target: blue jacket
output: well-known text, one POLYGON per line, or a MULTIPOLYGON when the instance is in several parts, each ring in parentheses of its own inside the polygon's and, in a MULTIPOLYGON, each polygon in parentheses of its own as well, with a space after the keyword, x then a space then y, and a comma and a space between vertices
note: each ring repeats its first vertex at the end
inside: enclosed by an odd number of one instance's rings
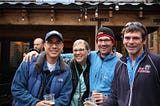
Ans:
POLYGON ((137 67, 134 78, 133 85, 134 86, 130 87, 129 80, 128 71, 126 61, 127 63, 127 56, 122 57, 118 63, 117 63, 113 81, 112 86, 112 92, 108 99, 100 106, 160 106, 160 56, 150 53, 147 51, 145 51, 145 53, 137 67))
POLYGON ((12 83, 11 90, 12 94, 14 98, 14 106, 35 106, 35 104, 39 101, 43 100, 43 95, 49 93, 54 93, 55 95, 55 105, 58 106, 68 106, 68 102, 69 103, 72 90, 72 77, 71 70, 67 64, 63 62, 61 58, 60 58, 56 64, 55 69, 52 73, 46 74, 48 71, 49 73, 45 57, 45 53, 42 53, 38 58, 34 58, 32 62, 25 62, 23 61, 17 70, 12 83), (47 79, 46 83, 44 83, 45 79, 49 77, 44 77, 47 75, 51 76, 47 79))
POLYGON ((95 52, 91 52, 89 59, 91 64, 90 69, 90 91, 97 91, 102 93, 106 96, 107 96, 111 93, 111 89, 110 89, 112 81, 114 75, 114 71, 116 63, 120 60, 118 59, 120 58, 116 57, 116 52, 115 50, 113 54, 111 54, 107 55, 103 60, 99 55, 99 51, 93 51, 95 52))

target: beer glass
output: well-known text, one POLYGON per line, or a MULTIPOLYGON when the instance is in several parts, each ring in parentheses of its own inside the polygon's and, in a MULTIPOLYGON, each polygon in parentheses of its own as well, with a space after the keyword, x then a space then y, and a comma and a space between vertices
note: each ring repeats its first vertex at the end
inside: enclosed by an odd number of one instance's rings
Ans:
POLYGON ((53 106, 55 106, 55 97, 54 96, 56 95, 52 94, 47 94, 43 96, 44 100, 49 101, 51 102, 49 103, 53 106))

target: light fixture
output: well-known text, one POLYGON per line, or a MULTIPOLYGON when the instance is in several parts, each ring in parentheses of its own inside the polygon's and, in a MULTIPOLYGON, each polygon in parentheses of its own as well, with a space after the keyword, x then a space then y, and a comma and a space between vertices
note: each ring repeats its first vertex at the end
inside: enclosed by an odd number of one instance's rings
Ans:
POLYGON ((22 9, 21 18, 22 21, 26 20, 25 19, 26 14, 26 10, 22 9))
POLYGON ((109 16, 110 18, 113 17, 113 7, 109 7, 109 16))
POLYGON ((55 19, 55 12, 52 8, 51 13, 51 15, 49 16, 51 16, 50 20, 52 23, 55 19))
POLYGON ((139 17, 139 18, 143 18, 143 7, 140 7, 139 10, 139 15, 138 13, 139 17))
POLYGON ((78 18, 78 22, 80 22, 83 16, 82 12, 78 18))
POLYGON ((85 9, 84 18, 86 21, 88 17, 87 14, 87 9, 85 9))
POLYGON ((78 22, 80 22, 83 16, 83 11, 84 10, 80 9, 80 14, 78 18, 78 22))
POLYGON ((78 17, 78 22, 81 22, 81 17, 78 17))
POLYGON ((119 10, 119 6, 117 1, 115 5, 115 10, 118 11, 119 10))
POLYGON ((95 12, 95 17, 98 17, 98 7, 97 5, 95 12))

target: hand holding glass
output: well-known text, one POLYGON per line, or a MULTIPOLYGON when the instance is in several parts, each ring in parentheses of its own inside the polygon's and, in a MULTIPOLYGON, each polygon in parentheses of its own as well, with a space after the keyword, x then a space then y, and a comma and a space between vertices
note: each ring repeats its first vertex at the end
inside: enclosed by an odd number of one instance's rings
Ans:
POLYGON ((96 106, 95 101, 95 99, 90 97, 86 98, 85 99, 84 106, 96 106))
POLYGON ((47 94, 43 96, 44 100, 49 101, 51 102, 49 103, 53 106, 55 106, 55 101, 54 94, 47 94))

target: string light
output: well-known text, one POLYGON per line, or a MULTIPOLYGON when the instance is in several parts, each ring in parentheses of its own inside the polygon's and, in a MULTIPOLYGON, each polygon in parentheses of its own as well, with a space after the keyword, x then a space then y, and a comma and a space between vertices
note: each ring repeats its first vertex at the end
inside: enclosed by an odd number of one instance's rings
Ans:
POLYGON ((85 9, 84 17, 86 21, 88 17, 87 14, 87 9, 85 9))
POLYGON ((78 22, 80 22, 83 16, 83 11, 84 10, 80 9, 80 14, 78 18, 78 22))
POLYGON ((81 12, 80 15, 78 18, 78 22, 80 22, 83 16, 83 14, 81 12))
POLYGON ((81 18, 79 16, 78 18, 78 22, 81 22, 81 18))
POLYGON ((115 10, 118 11, 119 10, 119 6, 117 2, 115 5, 115 10))
POLYGON ((109 17, 113 17, 113 10, 112 12, 113 8, 114 7, 109 7, 109 17))
POLYGON ((50 21, 54 21, 55 17, 55 11, 53 10, 51 10, 51 17, 50 21))
POLYGON ((139 10, 140 10, 139 13, 139 18, 143 18, 143 7, 140 7, 139 10))
POLYGON ((25 20, 26 12, 26 10, 22 10, 21 17, 22 15, 21 20, 24 21, 25 20))
POLYGON ((95 11, 95 17, 98 17, 98 5, 95 11))

